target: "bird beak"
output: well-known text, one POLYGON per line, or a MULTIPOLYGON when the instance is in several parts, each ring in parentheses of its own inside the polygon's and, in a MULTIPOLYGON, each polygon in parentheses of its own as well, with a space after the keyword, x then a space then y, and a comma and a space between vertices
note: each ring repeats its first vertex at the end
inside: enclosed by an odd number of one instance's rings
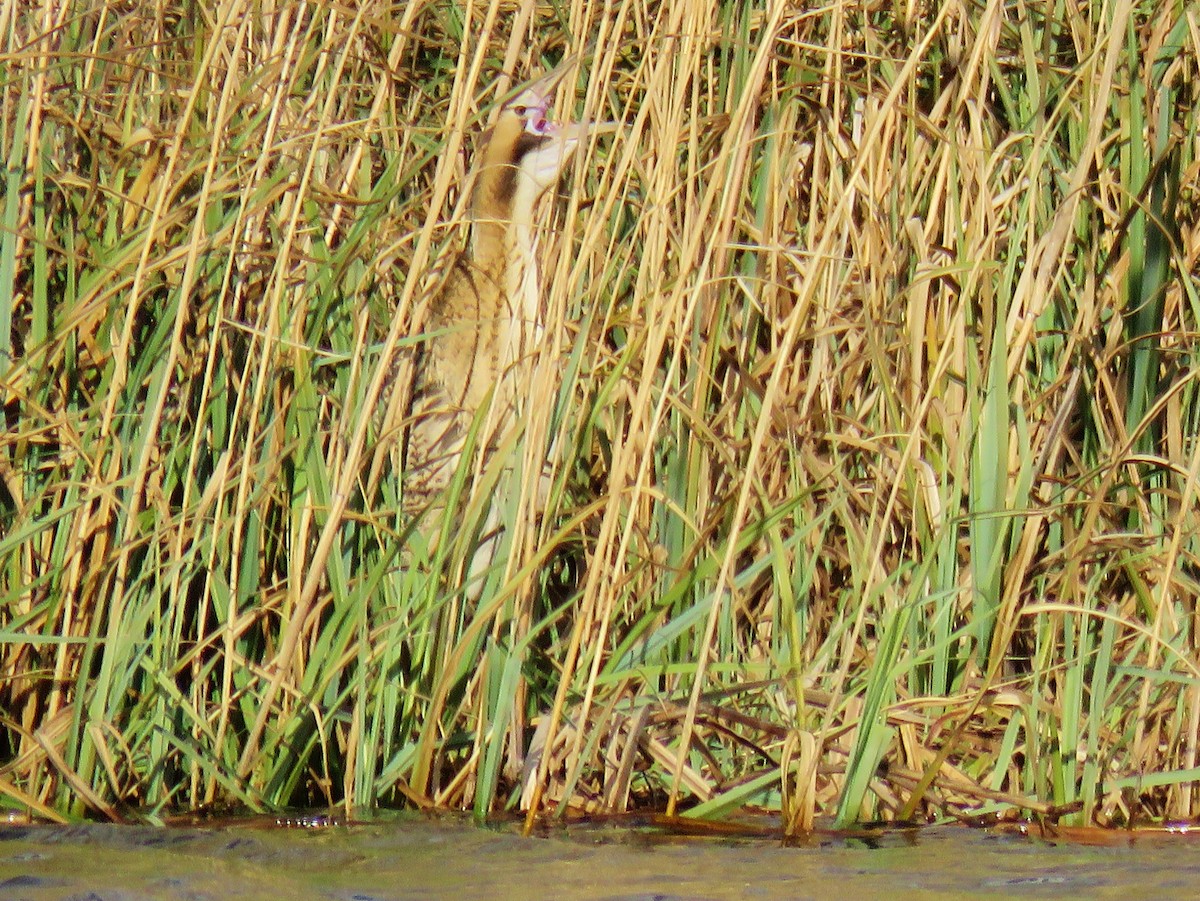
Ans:
POLYGON ((578 64, 580 57, 578 53, 566 57, 553 69, 540 78, 526 84, 518 93, 510 105, 522 105, 528 108, 540 108, 544 114, 550 103, 556 90, 566 77, 578 64))
POLYGON ((609 134, 618 131, 620 124, 612 121, 605 122, 582 122, 567 126, 563 126, 564 130, 575 128, 579 141, 591 134, 600 135, 609 134))

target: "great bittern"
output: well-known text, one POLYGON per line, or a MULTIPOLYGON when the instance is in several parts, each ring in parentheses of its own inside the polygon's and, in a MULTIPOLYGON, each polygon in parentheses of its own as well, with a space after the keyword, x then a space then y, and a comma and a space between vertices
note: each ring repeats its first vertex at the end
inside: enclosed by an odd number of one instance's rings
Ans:
POLYGON ((556 123, 547 114, 553 92, 576 61, 571 58, 506 102, 493 128, 484 135, 478 154, 471 206, 471 236, 468 251, 454 265, 443 291, 431 302, 424 345, 417 361, 404 460, 405 507, 412 510, 430 507, 446 489, 459 463, 473 421, 490 399, 496 429, 489 444, 495 446, 507 423, 515 419, 520 393, 519 365, 528 360, 542 336, 542 297, 536 258, 535 206, 558 178, 581 141, 590 133, 590 125, 556 123))

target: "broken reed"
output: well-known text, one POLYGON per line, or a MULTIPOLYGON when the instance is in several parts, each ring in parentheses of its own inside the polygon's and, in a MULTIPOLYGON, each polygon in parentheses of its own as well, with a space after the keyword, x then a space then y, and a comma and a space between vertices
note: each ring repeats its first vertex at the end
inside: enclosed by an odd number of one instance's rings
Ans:
POLYGON ((1181 2, 1058 7, 947 2, 924 9, 862 5, 582 3, 545 16, 446 3, 350 8, 292 3, 200 9, 14 4, 2 7, 4 198, 0 206, 0 369, 6 429, 0 437, 0 796, 47 816, 213 805, 412 804, 553 810, 665 806, 714 817, 748 803, 778 808, 794 831, 828 814, 843 822, 1024 811, 1103 824, 1195 816, 1200 697, 1195 627, 1197 553, 1196 20, 1181 2), (538 460, 555 445, 555 489, 547 516, 532 517, 530 486, 504 497, 507 551, 474 604, 455 591, 501 465, 465 466, 456 485, 457 540, 429 549, 400 515, 394 449, 376 431, 385 370, 413 346, 412 325, 462 231, 464 153, 509 82, 580 47, 595 48, 564 111, 623 126, 582 153, 546 213, 547 351, 511 459, 538 460))

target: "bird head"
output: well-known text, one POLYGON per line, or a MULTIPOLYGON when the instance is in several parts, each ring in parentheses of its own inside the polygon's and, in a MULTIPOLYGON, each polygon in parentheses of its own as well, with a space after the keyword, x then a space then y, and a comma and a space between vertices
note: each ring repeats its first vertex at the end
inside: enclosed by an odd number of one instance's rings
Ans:
POLYGON ((578 58, 572 55, 539 79, 524 86, 504 105, 495 125, 486 137, 481 182, 483 203, 519 204, 523 201, 531 204, 555 183, 581 141, 589 134, 591 127, 588 123, 565 123, 554 120, 550 112, 554 91, 576 64, 578 58))
POLYGON ((575 66, 578 57, 569 57, 543 77, 525 86, 504 108, 501 118, 510 120, 510 128, 518 130, 512 146, 511 162, 533 181, 540 193, 556 181, 580 142, 587 136, 588 127, 581 123, 561 123, 551 118, 549 111, 554 92, 565 77, 575 66))

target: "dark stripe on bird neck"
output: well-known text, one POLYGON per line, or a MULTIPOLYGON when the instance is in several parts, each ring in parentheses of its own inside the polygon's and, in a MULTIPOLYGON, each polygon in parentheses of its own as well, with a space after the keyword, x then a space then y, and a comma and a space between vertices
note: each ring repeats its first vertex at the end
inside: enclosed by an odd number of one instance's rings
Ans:
POLYGON ((495 213, 502 210, 509 211, 516 196, 518 175, 521 164, 526 155, 552 140, 551 136, 532 134, 522 130, 511 143, 509 149, 502 155, 489 153, 476 188, 476 194, 473 206, 477 212, 495 213))
POLYGON ((533 134, 522 131, 513 145, 510 162, 501 165, 496 188, 496 197, 500 202, 511 205, 517 190, 517 183, 518 171, 522 162, 526 155, 552 140, 549 136, 533 134))

